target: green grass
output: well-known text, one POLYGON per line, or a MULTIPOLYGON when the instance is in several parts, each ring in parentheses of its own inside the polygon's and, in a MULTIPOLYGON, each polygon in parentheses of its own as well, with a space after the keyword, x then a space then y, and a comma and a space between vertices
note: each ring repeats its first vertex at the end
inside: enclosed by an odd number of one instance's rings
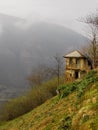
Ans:
POLYGON ((66 90, 66 85, 60 86, 60 89, 61 93, 53 98, 47 101, 43 104, 30 112, 11 121, 4 123, 0 126, 0 130, 98 130, 98 82, 97 77, 98 79, 97 72, 90 72, 86 77, 81 80, 81 81, 69 84, 68 85, 66 90), (83 93, 80 95, 81 90, 82 88, 83 93), (71 87, 71 90, 70 88, 68 89, 68 87, 71 87), (81 88, 77 88, 78 87, 79 87, 81 88), (66 93, 67 91, 67 94, 64 93, 66 93))

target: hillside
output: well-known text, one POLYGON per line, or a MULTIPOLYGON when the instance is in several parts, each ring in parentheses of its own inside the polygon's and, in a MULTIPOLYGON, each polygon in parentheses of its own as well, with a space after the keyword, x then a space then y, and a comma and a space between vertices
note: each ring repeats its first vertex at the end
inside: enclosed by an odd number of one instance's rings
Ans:
POLYGON ((76 81, 72 83, 61 86, 58 88, 60 92, 60 94, 53 98, 47 101, 43 104, 27 114, 18 118, 14 120, 4 124, 0 126, 0 130, 98 130, 98 74, 96 71, 92 71, 89 73, 81 80, 76 81))

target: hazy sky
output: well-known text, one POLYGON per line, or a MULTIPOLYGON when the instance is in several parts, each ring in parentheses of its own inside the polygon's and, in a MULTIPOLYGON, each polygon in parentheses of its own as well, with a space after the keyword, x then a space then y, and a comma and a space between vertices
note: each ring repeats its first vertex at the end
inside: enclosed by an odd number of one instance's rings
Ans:
POLYGON ((98 7, 98 0, 0 0, 0 13, 2 13, 7 14, 24 18, 26 18, 32 21, 33 22, 37 22, 42 21, 59 24, 73 29, 77 31, 83 32, 83 28, 82 23, 80 26, 80 23, 76 20, 80 17, 83 17, 92 12, 95 12, 98 7))

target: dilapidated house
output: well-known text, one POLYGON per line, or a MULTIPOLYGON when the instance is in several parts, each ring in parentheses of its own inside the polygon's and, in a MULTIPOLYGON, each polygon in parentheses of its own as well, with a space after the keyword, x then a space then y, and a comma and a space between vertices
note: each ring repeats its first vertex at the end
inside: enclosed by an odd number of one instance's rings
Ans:
POLYGON ((85 56, 80 52, 76 50, 72 52, 71 52, 68 54, 64 56, 65 60, 66 60, 66 64, 65 75, 67 80, 74 79, 82 78, 86 73, 92 69, 92 64, 89 58, 85 56))

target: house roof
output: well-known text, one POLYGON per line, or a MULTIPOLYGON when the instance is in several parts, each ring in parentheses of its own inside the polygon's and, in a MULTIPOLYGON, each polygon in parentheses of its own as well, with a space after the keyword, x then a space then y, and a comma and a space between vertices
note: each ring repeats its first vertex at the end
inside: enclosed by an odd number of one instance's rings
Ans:
POLYGON ((85 59, 85 57, 82 53, 77 50, 76 50, 74 51, 73 51, 64 56, 64 58, 72 57, 79 58, 84 57, 85 59))

